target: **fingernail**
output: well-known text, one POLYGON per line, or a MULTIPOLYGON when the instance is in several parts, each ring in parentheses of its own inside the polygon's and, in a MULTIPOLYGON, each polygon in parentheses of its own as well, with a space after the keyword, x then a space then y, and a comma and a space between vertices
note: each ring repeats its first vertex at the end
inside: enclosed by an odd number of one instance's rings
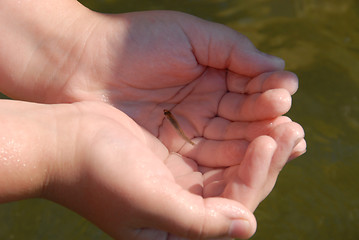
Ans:
POLYGON ((251 230, 251 226, 249 222, 247 220, 243 219, 238 219, 232 221, 229 231, 229 236, 235 238, 241 238, 246 237, 250 235, 252 231, 251 230))

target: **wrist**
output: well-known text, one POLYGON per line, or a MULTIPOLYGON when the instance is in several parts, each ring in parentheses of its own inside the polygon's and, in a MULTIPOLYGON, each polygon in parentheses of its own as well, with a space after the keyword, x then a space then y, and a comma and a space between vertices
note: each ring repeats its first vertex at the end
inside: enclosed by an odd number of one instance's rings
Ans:
POLYGON ((34 116, 31 112, 38 112, 39 108, 35 105, 26 103, 8 100, 0 100, 0 111, 1 115, 0 124, 1 128, 0 143, 0 159, 1 163, 0 174, 0 202, 5 202, 24 199, 33 197, 37 197, 41 195, 42 187, 46 181, 48 171, 48 167, 43 160, 46 159, 51 159, 54 143, 54 139, 50 137, 49 132, 39 126, 46 126, 47 130, 52 129, 51 125, 52 121, 43 124, 46 118, 38 117, 34 116))
POLYGON ((2 80, 0 83, 0 91, 12 98, 40 102, 60 102, 62 97, 59 92, 65 90, 67 82, 73 75, 78 62, 82 56, 84 47, 88 36, 95 23, 90 21, 96 21, 96 18, 87 17, 93 13, 74 0, 55 1, 51 0, 29 1, 21 1, 3 0, 0 12, 0 21, 4 23, 0 27, 2 34, 0 41, 0 45, 4 47, 0 56, 0 73, 2 80))
MULTIPOLYGON (((68 126, 74 123, 71 119, 67 119, 69 108, 60 109, 55 105, 42 105, 10 100, 0 100, 0 113, 2 117, 0 121, 1 130, 0 141, 0 203, 30 198, 45 197, 48 186, 59 173, 63 173, 62 169, 69 165, 72 160, 70 156, 73 152, 73 136, 71 136, 71 130, 65 131, 64 121, 68 126)), ((67 174, 71 174, 74 168, 68 167, 67 174)))

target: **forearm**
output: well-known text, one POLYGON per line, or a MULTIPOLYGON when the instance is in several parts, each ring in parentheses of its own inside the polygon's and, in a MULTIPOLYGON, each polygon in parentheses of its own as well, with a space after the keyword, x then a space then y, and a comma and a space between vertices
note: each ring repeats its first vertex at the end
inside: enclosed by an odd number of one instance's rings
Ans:
POLYGON ((1 4, 0 13, 0 30, 1 34, 0 43, 1 48, 0 59, 0 91, 12 98, 40 102, 55 102, 59 89, 63 89, 74 70, 76 63, 81 56, 85 39, 82 34, 74 34, 74 32, 85 31, 88 29, 76 29, 77 26, 83 26, 80 21, 85 20, 82 16, 87 14, 88 10, 74 0, 70 0, 54 1, 56 0, 23 1, 3 0, 1 4))
POLYGON ((7 100, 1 100, 0 105, 0 203, 34 197, 41 197, 46 186, 53 177, 58 168, 59 162, 64 156, 64 152, 62 147, 67 141, 60 137, 58 133, 59 125, 53 110, 54 106, 50 106, 7 100))

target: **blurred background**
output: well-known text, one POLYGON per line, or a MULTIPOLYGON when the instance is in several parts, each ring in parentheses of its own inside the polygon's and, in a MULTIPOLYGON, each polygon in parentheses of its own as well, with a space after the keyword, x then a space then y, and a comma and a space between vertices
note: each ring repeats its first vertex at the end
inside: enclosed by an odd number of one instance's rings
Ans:
MULTIPOLYGON (((342 240, 359 239, 359 66, 359 1, 353 0, 134 0, 130 1, 116 0, 87 0, 82 3, 95 11, 112 13, 164 9, 182 11, 213 21, 225 24, 248 36, 260 50, 280 57, 286 60, 286 69, 295 72, 300 80, 300 87, 293 100, 293 106, 288 116, 305 128, 308 152, 296 160, 289 163, 282 172, 274 190, 255 212, 258 222, 257 234, 251 239, 282 240, 342 240)), ((109 237, 84 219, 62 207, 47 201, 35 199, 0 205, 0 239, 110 239, 109 237)))

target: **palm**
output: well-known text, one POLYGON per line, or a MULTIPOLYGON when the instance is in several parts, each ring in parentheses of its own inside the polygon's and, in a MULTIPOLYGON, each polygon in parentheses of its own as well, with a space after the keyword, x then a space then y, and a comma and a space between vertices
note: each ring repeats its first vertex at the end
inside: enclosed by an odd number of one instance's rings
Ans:
POLYGON ((139 104, 133 105, 131 101, 122 100, 124 99, 115 100, 117 106, 135 120, 139 124, 161 139, 165 144, 173 150, 178 150, 185 142, 175 131, 175 130, 167 120, 166 122, 163 113, 163 109, 170 109, 187 136, 191 138, 195 137, 202 138, 203 136, 204 127, 208 124, 209 120, 214 118, 218 112, 218 105, 221 99, 226 92, 225 71, 207 71, 200 77, 185 85, 157 90, 150 90, 133 89, 132 92, 144 92, 138 94, 144 97, 139 102, 139 104))

